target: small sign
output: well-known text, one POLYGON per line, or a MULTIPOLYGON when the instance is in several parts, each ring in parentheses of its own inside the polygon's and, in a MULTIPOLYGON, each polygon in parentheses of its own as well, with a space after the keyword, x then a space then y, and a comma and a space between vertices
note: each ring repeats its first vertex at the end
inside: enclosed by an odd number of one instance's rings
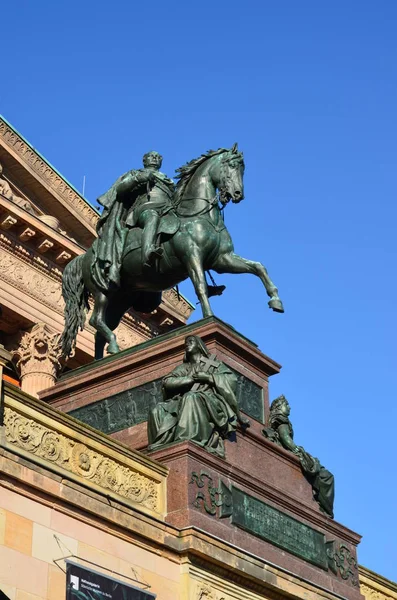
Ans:
POLYGON ((103 574, 70 561, 66 561, 66 600, 152 600, 156 598, 155 595, 139 588, 132 586, 112 577, 103 575, 103 574))

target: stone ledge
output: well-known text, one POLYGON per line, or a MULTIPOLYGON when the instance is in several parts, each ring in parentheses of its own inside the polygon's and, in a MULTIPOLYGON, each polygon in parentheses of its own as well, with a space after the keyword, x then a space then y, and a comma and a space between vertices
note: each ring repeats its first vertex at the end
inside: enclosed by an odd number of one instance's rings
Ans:
MULTIPOLYGON (((214 537, 196 528, 191 528, 180 531, 169 525, 117 502, 106 502, 93 494, 87 495, 87 488, 80 486, 49 486, 49 478, 41 478, 35 484, 42 484, 40 490, 32 488, 31 482, 26 479, 26 467, 14 462, 14 466, 4 469, 4 463, 0 471, 0 487, 40 503, 52 509, 137 546, 185 566, 192 575, 212 581, 214 577, 221 578, 224 586, 231 583, 242 588, 244 592, 241 596, 233 594, 230 598, 243 600, 266 597, 270 600, 284 600, 289 597, 304 600, 342 600, 360 600, 357 587, 353 594, 346 595, 337 590, 333 593, 323 589, 316 584, 272 564, 264 557, 250 554, 220 539, 214 537)), ((29 469, 35 472, 36 466, 32 464, 29 469)), ((11 462, 10 457, 3 457, 5 461, 11 462)), ((229 596, 225 595, 225 600, 229 600, 229 596)))
POLYGON ((164 519, 166 510, 166 480, 168 469, 87 426, 6 384, 5 389, 4 418, 4 429, 0 444, 7 450, 35 463, 79 484, 89 488, 107 497, 126 502, 137 510, 142 511, 158 519, 164 519))

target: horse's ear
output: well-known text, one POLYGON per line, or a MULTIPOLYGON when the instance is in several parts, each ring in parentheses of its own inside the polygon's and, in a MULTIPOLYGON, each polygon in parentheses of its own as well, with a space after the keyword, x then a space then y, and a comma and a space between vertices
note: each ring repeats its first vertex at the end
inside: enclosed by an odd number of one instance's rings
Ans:
POLYGON ((231 151, 231 153, 236 154, 238 153, 238 144, 237 142, 232 146, 231 151))

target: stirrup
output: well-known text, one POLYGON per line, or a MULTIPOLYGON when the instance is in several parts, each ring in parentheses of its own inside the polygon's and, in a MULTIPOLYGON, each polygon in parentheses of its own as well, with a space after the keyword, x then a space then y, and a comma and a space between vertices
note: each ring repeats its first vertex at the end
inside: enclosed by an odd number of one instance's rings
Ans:
POLYGON ((164 251, 162 247, 153 247, 148 256, 146 261, 145 261, 143 265, 146 269, 152 267, 157 257, 158 258, 159 258, 163 255, 164 251))

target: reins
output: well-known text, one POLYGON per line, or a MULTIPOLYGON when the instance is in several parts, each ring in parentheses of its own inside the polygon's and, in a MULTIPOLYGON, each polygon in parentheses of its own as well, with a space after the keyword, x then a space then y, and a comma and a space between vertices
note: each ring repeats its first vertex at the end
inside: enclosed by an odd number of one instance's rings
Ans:
POLYGON ((201 216, 207 214, 217 205, 221 213, 223 211, 226 205, 223 205, 221 208, 219 205, 219 199, 218 194, 214 194, 216 195, 211 199, 201 197, 187 198, 179 201, 179 202, 175 207, 175 211, 177 216, 182 217, 188 217, 188 218, 197 216, 201 216), (191 201, 194 200, 201 200, 207 202, 208 207, 201 209, 195 213, 187 214, 180 213, 178 210, 182 201, 191 201))

